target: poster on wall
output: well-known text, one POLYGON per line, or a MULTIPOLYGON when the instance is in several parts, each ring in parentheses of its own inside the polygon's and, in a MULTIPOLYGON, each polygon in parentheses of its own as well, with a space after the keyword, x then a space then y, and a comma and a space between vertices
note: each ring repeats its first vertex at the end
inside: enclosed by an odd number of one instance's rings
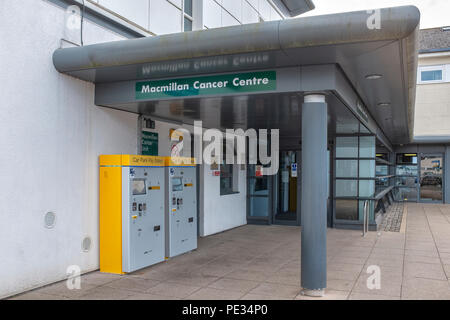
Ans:
POLYGON ((182 156, 183 146, 183 133, 174 129, 170 129, 169 131, 170 147, 170 151, 171 157, 180 157, 182 156))
POLYGON ((291 166, 291 177, 293 178, 297 178, 298 176, 298 168, 297 163, 293 163, 291 166))
POLYGON ((142 155, 149 156, 158 156, 159 142, 159 137, 158 133, 150 132, 146 131, 142 131, 142 155))

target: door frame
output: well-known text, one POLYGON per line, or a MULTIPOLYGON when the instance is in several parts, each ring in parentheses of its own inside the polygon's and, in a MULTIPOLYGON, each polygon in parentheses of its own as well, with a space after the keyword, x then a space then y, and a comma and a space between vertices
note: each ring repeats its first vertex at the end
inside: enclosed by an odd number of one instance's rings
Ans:
POLYGON ((422 153, 418 153, 418 193, 417 202, 420 203, 431 203, 440 204, 445 203, 445 175, 446 171, 445 164, 446 159, 445 158, 445 153, 433 152, 428 153, 424 152, 420 152, 422 153), (442 157, 442 164, 441 162, 442 170, 442 200, 434 200, 422 199, 421 192, 422 184, 421 186, 422 170, 422 157, 426 157, 427 156, 431 156, 442 157))
POLYGON ((273 195, 272 191, 273 177, 271 176, 267 176, 268 190, 268 196, 258 195, 251 195, 249 179, 256 179, 258 178, 249 175, 249 166, 247 166, 247 201, 246 199, 247 205, 246 213, 247 219, 247 224, 265 225, 269 225, 273 224, 273 204, 272 206, 273 200, 273 195), (267 216, 250 216, 251 205, 250 204, 251 198, 266 198, 268 202, 267 205, 269 211, 267 216))
POLYGON ((278 192, 279 185, 275 180, 276 175, 269 177, 272 181, 272 187, 270 191, 271 197, 271 204, 272 208, 271 210, 272 220, 272 224, 279 225, 297 226, 301 226, 301 153, 302 155, 300 147, 295 149, 293 148, 280 148, 279 153, 291 151, 297 153, 297 166, 298 170, 297 185, 297 197, 296 220, 282 220, 276 219, 276 215, 278 214, 277 209, 277 205, 274 200, 274 196, 275 192, 278 192))

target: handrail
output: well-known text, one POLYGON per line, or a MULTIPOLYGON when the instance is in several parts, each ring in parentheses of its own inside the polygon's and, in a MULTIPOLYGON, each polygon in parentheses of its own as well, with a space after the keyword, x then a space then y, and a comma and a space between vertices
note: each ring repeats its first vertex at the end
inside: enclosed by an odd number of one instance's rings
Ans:
POLYGON ((369 200, 366 200, 364 203, 364 208, 363 225, 363 237, 367 236, 366 235, 369 231, 369 200))

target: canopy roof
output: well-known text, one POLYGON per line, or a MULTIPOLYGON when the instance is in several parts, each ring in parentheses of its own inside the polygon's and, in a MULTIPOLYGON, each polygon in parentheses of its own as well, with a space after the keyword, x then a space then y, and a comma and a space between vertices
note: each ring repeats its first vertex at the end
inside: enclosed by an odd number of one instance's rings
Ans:
POLYGON ((330 15, 307 17, 183 33, 120 41, 56 50, 53 57, 54 65, 58 71, 97 84, 148 79, 156 79, 240 71, 263 70, 290 67, 334 64, 340 69, 381 130, 393 144, 409 143, 412 139, 417 69, 417 40, 420 12, 413 6, 379 9, 380 28, 371 24, 373 12, 362 11, 330 15))

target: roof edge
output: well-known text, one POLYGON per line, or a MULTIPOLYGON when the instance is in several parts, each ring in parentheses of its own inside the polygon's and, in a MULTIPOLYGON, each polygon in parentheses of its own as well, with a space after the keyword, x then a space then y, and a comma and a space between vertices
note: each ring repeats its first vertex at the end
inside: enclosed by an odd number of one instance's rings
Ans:
POLYGON ((185 59, 288 49, 315 46, 342 44, 368 41, 395 40, 406 38, 417 30, 420 20, 420 11, 414 6, 397 7, 380 9, 381 25, 380 29, 369 29, 367 24, 373 11, 361 11, 328 15, 307 17, 221 28, 165 35, 160 36, 110 42, 79 47, 57 49, 53 55, 53 62, 56 69, 63 73, 107 67, 167 61, 179 59, 185 59))

